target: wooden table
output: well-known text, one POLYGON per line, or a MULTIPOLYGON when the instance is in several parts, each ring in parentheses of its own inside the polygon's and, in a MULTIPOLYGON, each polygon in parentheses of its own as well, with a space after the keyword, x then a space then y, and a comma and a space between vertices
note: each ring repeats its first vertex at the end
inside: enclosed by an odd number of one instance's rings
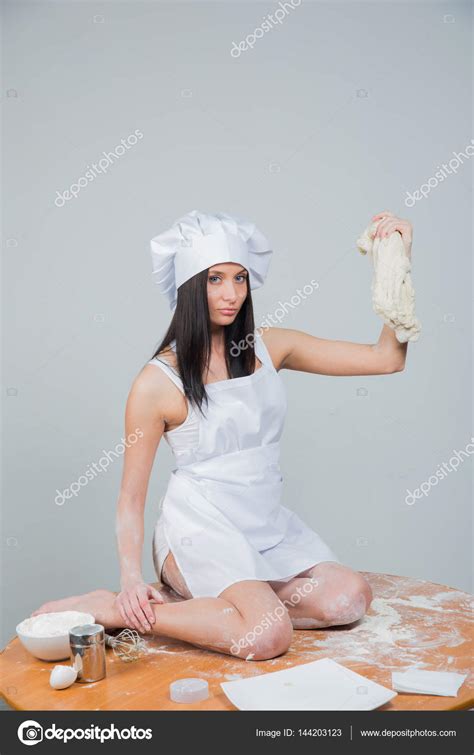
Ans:
POLYGON ((220 682, 271 672, 328 657, 391 689, 391 671, 414 667, 426 670, 453 671, 469 675, 455 697, 399 694, 379 710, 456 710, 474 707, 472 598, 469 594, 441 585, 406 577, 361 572, 372 585, 374 600, 364 618, 350 625, 314 630, 295 630, 292 645, 284 655, 265 661, 246 661, 216 652, 203 650, 164 636, 144 636, 150 653, 138 662, 124 664, 107 648, 107 678, 92 684, 75 684, 64 690, 53 690, 49 684, 49 675, 55 663, 35 659, 23 647, 16 636, 0 653, 0 693, 11 707, 20 710, 236 710, 220 687, 220 682), (176 704, 169 699, 169 682, 183 677, 200 677, 208 680, 210 697, 200 704, 176 704))

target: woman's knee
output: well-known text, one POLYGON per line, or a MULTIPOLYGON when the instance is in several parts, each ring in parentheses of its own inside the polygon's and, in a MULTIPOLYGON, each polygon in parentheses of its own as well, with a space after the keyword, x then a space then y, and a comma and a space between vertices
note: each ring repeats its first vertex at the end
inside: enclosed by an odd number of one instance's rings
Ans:
POLYGON ((285 609, 285 613, 272 621, 266 616, 258 623, 251 624, 246 624, 246 630, 236 642, 234 639, 233 653, 250 660, 264 660, 272 658, 285 653, 289 648, 291 644, 293 633, 293 626, 290 617, 285 609))
POLYGON ((360 619, 364 616, 372 601, 373 595, 370 585, 366 579, 358 572, 354 572, 345 579, 341 589, 330 591, 321 602, 319 607, 322 614, 322 618, 330 624, 346 624, 354 622, 360 619))

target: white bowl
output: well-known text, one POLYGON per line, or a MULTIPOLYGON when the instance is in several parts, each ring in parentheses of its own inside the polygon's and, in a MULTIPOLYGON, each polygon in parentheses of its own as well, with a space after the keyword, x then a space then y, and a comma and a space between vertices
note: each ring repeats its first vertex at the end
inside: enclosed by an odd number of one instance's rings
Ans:
MULTIPOLYGON (((35 617, 29 617, 18 624, 16 628, 16 632, 24 648, 35 657, 42 660, 53 661, 61 660, 70 658, 69 630, 62 634, 53 636, 45 636, 39 637, 28 634, 28 630, 25 624, 28 620, 35 617)), ((55 613, 74 613, 71 623, 71 628, 78 625, 95 623, 95 617, 89 613, 73 611, 75 612, 55 612, 40 614, 43 616, 54 616, 55 613)))

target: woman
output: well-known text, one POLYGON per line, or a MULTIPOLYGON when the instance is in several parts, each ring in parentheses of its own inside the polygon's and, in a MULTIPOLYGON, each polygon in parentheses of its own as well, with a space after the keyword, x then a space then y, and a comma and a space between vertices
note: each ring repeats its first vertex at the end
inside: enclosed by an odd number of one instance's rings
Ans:
MULTIPOLYGON (((121 571, 121 591, 100 590, 45 604, 32 614, 73 609, 91 612, 105 628, 134 627, 140 631, 163 634, 206 648, 247 659, 263 660, 287 651, 294 628, 318 628, 355 622, 364 615, 372 600, 371 588, 363 576, 342 563, 327 544, 291 510, 280 504, 282 479, 279 464, 279 443, 286 407, 283 384, 278 373, 281 368, 327 375, 373 375, 393 373, 404 369, 407 344, 400 344, 391 329, 384 324, 378 343, 371 345, 321 339, 296 330, 269 328, 261 334, 255 330, 250 290, 263 284, 272 252, 265 237, 252 224, 221 214, 212 216, 193 211, 151 242, 155 279, 175 311, 170 327, 154 356, 134 380, 126 408, 126 435, 141 429, 140 440, 127 448, 117 514, 117 534, 121 571), (153 556, 159 583, 146 584, 141 573, 144 509, 148 483, 156 451, 163 435, 172 448, 176 461, 154 533, 153 556)), ((376 236, 383 237, 399 231, 410 256, 412 225, 386 211, 372 217, 378 222, 376 236)))

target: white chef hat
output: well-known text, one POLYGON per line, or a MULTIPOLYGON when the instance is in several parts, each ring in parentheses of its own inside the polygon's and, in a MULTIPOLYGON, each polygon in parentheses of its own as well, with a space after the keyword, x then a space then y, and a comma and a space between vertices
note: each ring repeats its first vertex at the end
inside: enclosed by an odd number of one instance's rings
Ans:
POLYGON ((198 273, 218 263, 232 262, 239 263, 248 270, 250 289, 258 288, 264 283, 269 266, 272 252, 268 241, 252 222, 221 213, 209 214, 194 210, 175 221, 171 227, 151 240, 151 250, 154 280, 160 290, 168 299, 172 310, 176 309, 177 297, 177 289, 186 281, 198 273))

